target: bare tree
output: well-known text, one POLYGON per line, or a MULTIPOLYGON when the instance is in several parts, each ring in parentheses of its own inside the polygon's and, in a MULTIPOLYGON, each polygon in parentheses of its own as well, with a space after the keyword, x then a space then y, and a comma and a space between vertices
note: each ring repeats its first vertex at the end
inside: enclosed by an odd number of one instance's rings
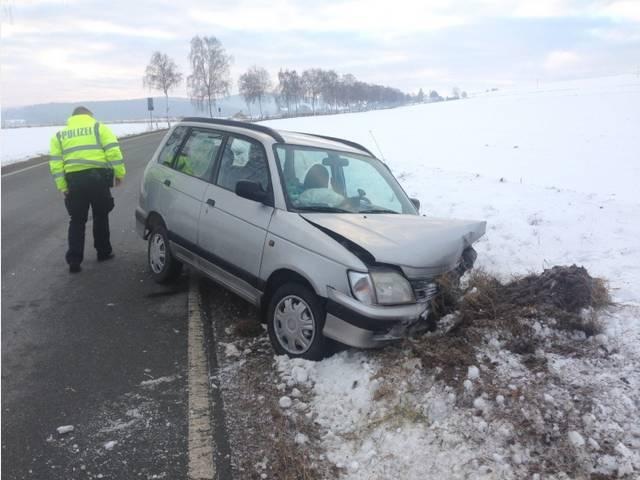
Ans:
POLYGON ((299 105, 301 101, 304 94, 304 87, 301 76, 297 72, 296 70, 292 70, 290 74, 290 84, 292 99, 295 105, 296 115, 298 114, 299 105))
POLYGON ((255 102, 257 100, 259 104, 261 118, 263 117, 262 106, 262 100, 267 94, 271 87, 271 80, 267 70, 261 67, 253 66, 248 69, 248 71, 241 75, 238 82, 240 93, 244 98, 250 111, 250 104, 255 102))
POLYGON ((217 99, 221 96, 228 94, 230 85, 230 66, 233 59, 226 52, 219 40, 215 36, 207 37, 194 36, 191 41, 191 47, 189 55, 189 61, 193 72, 187 79, 188 94, 193 104, 201 110, 205 109, 206 102, 210 117, 213 117, 213 107, 217 99))
POLYGON ((313 115, 316 111, 316 104, 322 91, 323 83, 323 74, 321 69, 314 68, 314 69, 305 70, 302 74, 301 79, 305 94, 311 100, 313 115))
POLYGON ((168 92, 179 84, 182 80, 182 75, 178 70, 174 61, 166 54, 157 51, 152 54, 149 64, 147 65, 143 79, 143 85, 151 89, 160 90, 164 92, 166 103, 166 114, 168 126, 170 126, 169 115, 168 92))
POLYGON ((351 74, 345 74, 340 77, 338 88, 338 97, 337 99, 342 105, 350 110, 352 104, 354 100, 354 85, 356 84, 357 80, 355 76, 351 74))
POLYGON ((329 111, 332 104, 334 107, 337 113, 337 102, 339 83, 339 78, 337 74, 334 70, 329 70, 327 71, 321 71, 321 91, 324 103, 329 106, 329 111))

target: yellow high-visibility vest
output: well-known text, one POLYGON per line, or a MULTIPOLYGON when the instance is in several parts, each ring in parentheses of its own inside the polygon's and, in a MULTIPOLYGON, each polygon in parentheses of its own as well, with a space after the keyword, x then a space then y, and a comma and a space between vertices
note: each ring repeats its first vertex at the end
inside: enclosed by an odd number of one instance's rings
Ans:
POLYGON ((54 178, 57 188, 61 191, 68 190, 65 174, 95 168, 112 169, 116 178, 123 178, 126 173, 123 157, 118 143, 118 139, 106 125, 102 124, 89 115, 82 114, 70 116, 65 127, 52 137, 50 145, 50 171, 54 178))

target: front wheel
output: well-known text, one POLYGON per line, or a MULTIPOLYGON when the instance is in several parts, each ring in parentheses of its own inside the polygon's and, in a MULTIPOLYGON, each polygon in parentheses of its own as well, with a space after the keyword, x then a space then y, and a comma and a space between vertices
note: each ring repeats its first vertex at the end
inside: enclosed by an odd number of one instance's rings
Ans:
POLYGON ((148 239, 148 263, 152 276, 157 283, 167 283, 175 279, 180 275, 182 268, 182 263, 175 259, 170 251, 168 237, 166 229, 161 225, 154 227, 148 239))
POLYGON ((269 336, 274 349, 280 355, 285 354, 293 358, 303 358, 311 360, 319 360, 324 357, 326 340, 322 332, 325 319, 325 310, 317 295, 307 287, 296 283, 287 283, 278 288, 270 300, 267 312, 267 324, 269 336))

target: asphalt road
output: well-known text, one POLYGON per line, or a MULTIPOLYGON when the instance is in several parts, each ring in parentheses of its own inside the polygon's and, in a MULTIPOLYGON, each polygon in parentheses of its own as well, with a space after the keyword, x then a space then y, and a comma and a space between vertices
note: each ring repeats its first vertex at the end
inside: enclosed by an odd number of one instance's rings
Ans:
POLYGON ((157 133, 122 141, 128 172, 124 185, 113 190, 116 206, 110 217, 115 260, 97 264, 92 243, 90 221, 87 225, 87 239, 82 273, 70 276, 64 258, 68 217, 46 165, 2 177, 2 479, 151 478, 185 478, 187 469, 187 278, 164 288, 152 282, 146 271, 146 243, 135 234, 134 213, 142 171, 164 133, 157 133), (74 431, 60 436, 55 428, 73 424, 74 431))

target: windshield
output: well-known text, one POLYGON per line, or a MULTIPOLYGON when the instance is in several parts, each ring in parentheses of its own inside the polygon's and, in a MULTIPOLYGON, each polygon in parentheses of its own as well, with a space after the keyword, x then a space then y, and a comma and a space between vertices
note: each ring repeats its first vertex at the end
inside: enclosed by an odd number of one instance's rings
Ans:
POLYGON ((298 210, 343 213, 393 213, 418 214, 413 205, 388 169, 377 159, 361 155, 318 148, 290 145, 276 145, 274 148, 283 180, 283 186, 290 206, 298 210))

